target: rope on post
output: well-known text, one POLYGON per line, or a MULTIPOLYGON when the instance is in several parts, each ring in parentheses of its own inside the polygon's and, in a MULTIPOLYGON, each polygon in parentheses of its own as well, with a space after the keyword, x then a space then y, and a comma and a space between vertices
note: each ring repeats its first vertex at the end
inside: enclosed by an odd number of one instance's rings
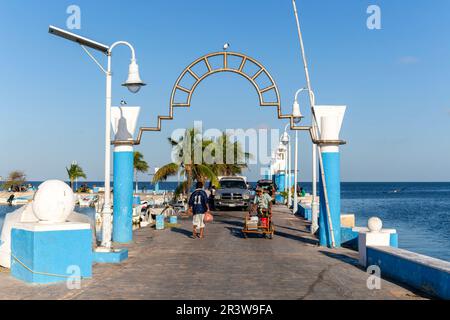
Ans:
MULTIPOLYGON (((34 274, 49 276, 56 277, 65 278, 69 278, 74 277, 71 275, 63 275, 50 273, 37 271, 33 270, 24 263, 19 259, 12 254, 11 253, 11 257, 27 270, 34 274)), ((81 279, 85 279, 84 277, 80 276, 79 278, 81 279)))

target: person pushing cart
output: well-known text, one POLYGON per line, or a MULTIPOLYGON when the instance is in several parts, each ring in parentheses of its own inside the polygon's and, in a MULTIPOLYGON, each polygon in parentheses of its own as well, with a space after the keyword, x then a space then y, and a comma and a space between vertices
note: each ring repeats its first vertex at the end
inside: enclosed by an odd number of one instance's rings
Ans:
POLYGON ((245 225, 243 231, 244 236, 246 237, 248 233, 264 234, 264 236, 269 235, 269 238, 272 238, 274 233, 274 229, 272 221, 272 198, 269 194, 264 192, 261 188, 258 188, 249 214, 246 215, 245 220, 245 225))

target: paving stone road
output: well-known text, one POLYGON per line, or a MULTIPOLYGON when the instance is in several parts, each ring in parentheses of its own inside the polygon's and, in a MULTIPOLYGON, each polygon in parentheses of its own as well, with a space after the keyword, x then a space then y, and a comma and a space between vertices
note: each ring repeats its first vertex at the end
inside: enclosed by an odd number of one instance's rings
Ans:
POLYGON ((93 279, 84 280, 80 289, 68 290, 65 283, 49 285, 29 285, 12 278, 8 272, 0 272, 0 299, 199 299, 203 300, 212 299, 376 299, 424 299, 415 293, 399 285, 382 279, 382 290, 369 290, 366 285, 367 275, 365 271, 357 266, 357 253, 346 249, 332 249, 317 247, 317 241, 308 234, 305 221, 288 213, 286 207, 275 207, 274 218, 276 233, 273 240, 265 239, 254 235, 245 240, 241 233, 244 212, 229 211, 215 212, 214 222, 207 225, 205 240, 191 239, 191 219, 182 219, 179 227, 160 231, 149 228, 143 228, 135 231, 133 243, 129 245, 129 259, 120 265, 98 264, 93 267, 93 279))

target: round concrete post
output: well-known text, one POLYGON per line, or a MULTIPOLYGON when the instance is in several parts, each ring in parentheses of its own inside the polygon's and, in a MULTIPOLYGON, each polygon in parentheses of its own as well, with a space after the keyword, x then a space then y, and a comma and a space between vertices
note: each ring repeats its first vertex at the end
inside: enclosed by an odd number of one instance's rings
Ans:
POLYGON ((114 195, 113 226, 113 241, 117 243, 128 243, 132 241, 132 221, 133 199, 133 165, 134 151, 132 145, 118 145, 114 147, 113 168, 113 188, 114 195))
MULTIPOLYGON (((328 198, 331 220, 335 243, 336 248, 341 246, 341 229, 340 214, 341 210, 340 199, 340 156, 338 147, 333 147, 331 150, 327 147, 322 147, 321 156, 322 156, 324 173, 328 198)), ((330 227, 328 222, 327 211, 324 193, 324 185, 322 177, 322 168, 320 168, 319 183, 320 201, 319 224, 319 242, 321 246, 332 247, 332 241, 330 231, 330 227)))
POLYGON ((321 246, 336 247, 341 247, 341 208, 340 185, 340 162, 339 145, 345 143, 339 139, 339 135, 346 107, 344 106, 315 106, 314 108, 317 119, 317 124, 320 129, 320 139, 318 142, 320 155, 319 157, 321 165, 319 169, 320 170, 319 181, 320 202, 319 221, 319 243, 321 246), (325 195, 327 196, 328 202, 328 209, 326 200, 325 195))

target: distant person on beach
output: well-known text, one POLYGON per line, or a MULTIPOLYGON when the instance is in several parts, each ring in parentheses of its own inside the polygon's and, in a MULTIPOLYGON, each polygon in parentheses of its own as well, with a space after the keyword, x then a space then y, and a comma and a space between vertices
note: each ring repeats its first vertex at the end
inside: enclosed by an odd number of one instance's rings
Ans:
POLYGON ((306 193, 304 189, 302 188, 304 187, 300 187, 299 192, 299 196, 301 197, 305 197, 306 193))
POLYGON ((197 228, 201 229, 200 230, 200 234, 199 236, 202 240, 204 237, 204 230, 205 226, 204 219, 205 213, 209 212, 208 199, 207 193, 203 189, 203 183, 199 181, 196 184, 196 189, 191 195, 188 202, 189 209, 192 213, 193 217, 193 233, 192 237, 194 240, 197 236, 197 228))
POLYGON ((15 195, 13 194, 11 194, 7 201, 8 205, 11 206, 12 206, 12 203, 15 197, 15 195))
POLYGON ((210 210, 215 210, 214 207, 214 199, 216 192, 215 186, 211 184, 210 188, 209 192, 210 191, 208 199, 208 202, 210 210))

